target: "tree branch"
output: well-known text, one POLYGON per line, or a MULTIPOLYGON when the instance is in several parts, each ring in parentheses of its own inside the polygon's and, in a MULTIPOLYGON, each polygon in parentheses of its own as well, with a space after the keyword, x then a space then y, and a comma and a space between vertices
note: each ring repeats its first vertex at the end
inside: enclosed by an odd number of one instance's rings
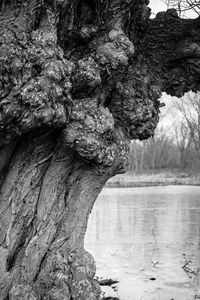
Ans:
POLYGON ((150 70, 149 71, 155 78, 158 77, 161 79, 160 84, 162 90, 172 95, 180 97, 186 92, 190 90, 196 91, 200 89, 200 82, 199 78, 200 66, 200 18, 194 19, 183 19, 179 18, 175 10, 171 9, 164 13, 157 14, 156 18, 147 22, 145 33, 144 35, 138 50, 142 51, 150 70))

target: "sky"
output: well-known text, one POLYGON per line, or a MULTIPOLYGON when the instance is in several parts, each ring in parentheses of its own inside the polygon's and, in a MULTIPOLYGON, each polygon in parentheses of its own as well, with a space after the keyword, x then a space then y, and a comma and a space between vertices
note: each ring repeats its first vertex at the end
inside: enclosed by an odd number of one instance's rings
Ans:
MULTIPOLYGON (((150 2, 149 6, 152 10, 153 13, 156 14, 161 11, 165 11, 167 8, 166 3, 165 5, 164 0, 150 0, 150 2)), ((187 17, 190 18, 196 18, 197 16, 194 12, 190 11, 187 12, 187 17)))
POLYGON ((166 9, 166 4, 161 0, 150 0, 150 2, 149 6, 155 14, 161 11, 165 11, 166 9))

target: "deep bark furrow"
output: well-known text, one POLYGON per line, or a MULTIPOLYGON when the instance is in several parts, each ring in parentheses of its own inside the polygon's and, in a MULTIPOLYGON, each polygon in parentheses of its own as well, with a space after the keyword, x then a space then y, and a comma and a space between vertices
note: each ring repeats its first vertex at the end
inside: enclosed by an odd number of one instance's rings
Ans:
POLYGON ((7 173, 10 167, 10 165, 15 154, 17 150, 18 144, 18 140, 14 141, 7 146, 1 150, 0 151, 0 192, 2 187, 5 178, 6 178, 7 173))

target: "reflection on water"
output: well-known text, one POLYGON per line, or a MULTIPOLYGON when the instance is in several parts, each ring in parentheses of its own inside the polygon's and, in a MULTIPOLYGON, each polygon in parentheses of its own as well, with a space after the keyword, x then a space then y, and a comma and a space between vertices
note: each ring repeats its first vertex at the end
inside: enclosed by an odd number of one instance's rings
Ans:
POLYGON ((85 246, 88 251, 92 253, 95 259, 97 267, 97 276, 105 278, 120 279, 118 295, 121 300, 182 300, 199 299, 196 295, 200 295, 200 287, 199 287, 200 275, 200 187, 178 186, 169 186, 167 187, 131 188, 121 189, 104 189, 97 200, 90 216, 88 228, 86 235, 85 246), (182 267, 186 264, 185 272, 182 267))

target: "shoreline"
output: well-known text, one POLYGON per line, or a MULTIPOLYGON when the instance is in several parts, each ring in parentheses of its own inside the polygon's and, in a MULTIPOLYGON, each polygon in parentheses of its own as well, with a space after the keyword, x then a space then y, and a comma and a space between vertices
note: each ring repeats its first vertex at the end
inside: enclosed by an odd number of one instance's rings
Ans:
POLYGON ((200 174, 198 174, 190 176, 187 174, 183 173, 161 172, 162 173, 144 174, 127 174, 129 173, 117 175, 113 177, 106 183, 105 188, 117 188, 146 187, 159 186, 178 185, 199 186, 200 186, 200 174))
POLYGON ((152 182, 124 182, 120 183, 116 182, 117 183, 107 183, 105 186, 105 188, 134 188, 145 187, 168 186, 172 185, 183 186, 200 186, 200 184, 196 184, 190 183, 187 184, 183 183, 170 183, 152 182))

